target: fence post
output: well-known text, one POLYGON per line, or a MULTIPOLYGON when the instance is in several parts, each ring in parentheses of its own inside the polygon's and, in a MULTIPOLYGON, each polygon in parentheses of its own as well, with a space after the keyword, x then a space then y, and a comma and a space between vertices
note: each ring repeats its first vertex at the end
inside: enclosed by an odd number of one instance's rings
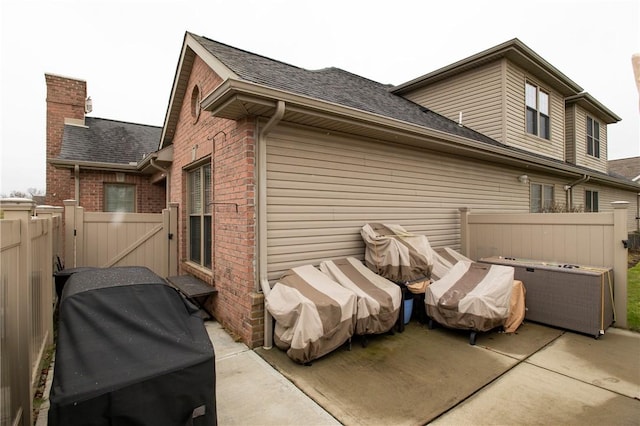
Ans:
POLYGON ((32 393, 31 369, 33 363, 31 347, 31 287, 30 278, 31 268, 31 239, 29 229, 31 217, 34 213, 35 203, 29 199, 14 198, 2 200, 1 205, 6 220, 20 221, 20 242, 16 289, 17 304, 17 327, 8 327, 17 331, 15 340, 17 346, 14 352, 17 358, 13 364, 18 392, 19 405, 22 409, 22 418, 21 423, 25 425, 31 424, 33 391, 32 393))
POLYGON ((616 326, 622 328, 627 328, 627 300, 628 252, 623 242, 628 240, 627 213, 629 202, 625 201, 617 201, 611 203, 614 209, 614 245, 614 257, 614 307, 616 315, 616 326))
POLYGON ((168 276, 173 276, 178 275, 178 211, 179 203, 170 203, 169 206, 170 213, 169 214, 169 219, 170 225, 167 229, 169 246, 169 257, 168 261, 169 267, 168 276))
POLYGON ((77 266, 75 253, 76 253, 76 200, 64 200, 64 219, 65 239, 64 237, 65 245, 64 250, 65 268, 72 268, 77 266))
POLYGON ((461 239, 460 244, 460 248, 461 254, 467 257, 471 258, 470 251, 470 240, 469 233, 468 216, 471 210, 468 206, 459 208, 460 216, 460 237, 461 239))
POLYGON ((44 280, 43 287, 51 289, 43 295, 47 298, 44 301, 45 310, 42 314, 43 322, 43 329, 47 331, 47 345, 53 344, 53 309, 55 298, 55 288, 53 284, 53 274, 57 260, 57 247, 54 247, 54 242, 59 237, 54 234, 54 214, 59 214, 63 208, 51 206, 38 206, 36 209, 37 216, 47 220, 47 239, 46 256, 51 261, 46 263, 43 280, 44 280))

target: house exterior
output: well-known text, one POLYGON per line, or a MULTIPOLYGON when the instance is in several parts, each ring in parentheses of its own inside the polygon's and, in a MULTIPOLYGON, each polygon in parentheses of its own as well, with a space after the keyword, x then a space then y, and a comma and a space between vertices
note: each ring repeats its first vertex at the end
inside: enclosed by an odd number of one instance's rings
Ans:
POLYGON ((160 151, 172 150, 173 161, 169 169, 169 203, 179 205, 179 273, 193 275, 217 287, 208 307, 220 322, 253 348, 264 343, 264 293, 285 270, 303 264, 316 264, 325 259, 347 256, 364 257, 364 246, 359 230, 367 222, 399 223, 412 232, 426 234, 433 246, 460 247, 459 207, 468 207, 476 211, 526 212, 567 210, 610 211, 612 201, 629 201, 629 227, 635 230, 638 184, 607 173, 607 126, 621 119, 517 39, 393 88, 335 68, 306 70, 186 32, 160 140, 160 151))
POLYGON ((62 206, 65 199, 74 199, 88 211, 117 211, 147 213, 157 213, 166 207, 166 173, 161 166, 164 153, 157 152, 161 129, 158 127, 85 116, 91 111, 90 100, 87 96, 86 81, 45 73, 47 89, 46 183, 47 187, 45 202, 50 205, 62 206))

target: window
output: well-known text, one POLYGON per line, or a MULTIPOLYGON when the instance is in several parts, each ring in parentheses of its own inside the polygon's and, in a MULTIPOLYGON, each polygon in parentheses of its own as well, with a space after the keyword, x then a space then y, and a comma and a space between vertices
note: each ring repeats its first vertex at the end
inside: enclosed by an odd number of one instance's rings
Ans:
POLYGON ((587 136, 586 140, 587 146, 587 154, 596 158, 600 158, 600 138, 599 123, 590 117, 587 117, 587 125, 586 132, 587 136))
POLYGON ((531 134, 539 136, 546 139, 550 139, 550 120, 549 113, 550 109, 549 100, 549 94, 536 86, 526 82, 525 99, 526 97, 526 131, 531 134))
POLYGON ((211 167, 209 163, 188 172, 188 210, 189 214, 188 233, 189 260, 199 265, 211 269, 212 249, 211 182, 211 167))
POLYGON ((532 183, 530 187, 530 212, 534 213, 538 213, 548 211, 553 207, 554 201, 554 189, 553 185, 538 184, 532 183))
POLYGON ((135 212, 135 186, 127 184, 105 184, 104 189, 104 212, 135 212))
POLYGON ((585 192, 585 212, 599 212, 599 195, 597 191, 587 190, 585 192))

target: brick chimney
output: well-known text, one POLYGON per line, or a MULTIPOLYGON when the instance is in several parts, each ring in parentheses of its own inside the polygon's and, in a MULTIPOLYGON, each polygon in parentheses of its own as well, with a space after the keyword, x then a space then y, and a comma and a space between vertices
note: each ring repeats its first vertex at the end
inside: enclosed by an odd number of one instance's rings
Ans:
POLYGON ((58 206, 63 206, 63 200, 74 198, 74 180, 73 170, 56 168, 49 163, 50 159, 59 157, 61 150, 65 121, 77 124, 84 124, 85 110, 87 94, 85 81, 77 79, 50 74, 45 74, 47 90, 46 135, 46 204, 58 206))

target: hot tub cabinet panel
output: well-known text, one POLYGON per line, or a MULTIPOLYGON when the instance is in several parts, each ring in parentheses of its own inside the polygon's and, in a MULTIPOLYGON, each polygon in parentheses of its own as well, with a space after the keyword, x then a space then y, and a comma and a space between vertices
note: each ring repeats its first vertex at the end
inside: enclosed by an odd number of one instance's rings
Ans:
POLYGON ((598 337, 614 322, 613 301, 613 272, 611 268, 584 266, 580 265, 558 264, 533 260, 503 257, 480 258, 479 262, 512 266, 515 270, 515 279, 523 281, 526 292, 526 319, 598 337))

